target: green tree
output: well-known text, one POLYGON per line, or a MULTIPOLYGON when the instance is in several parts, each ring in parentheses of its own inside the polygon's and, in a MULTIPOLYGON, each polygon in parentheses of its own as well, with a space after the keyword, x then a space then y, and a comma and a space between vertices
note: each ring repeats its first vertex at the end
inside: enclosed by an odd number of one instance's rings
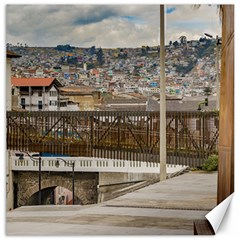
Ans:
POLYGON ((187 37, 185 36, 180 36, 179 39, 181 44, 184 45, 187 43, 187 37))
POLYGON ((211 87, 205 87, 204 90, 204 95, 207 96, 211 95, 212 91, 211 87))
POLYGON ((203 170, 212 171, 214 171, 218 169, 218 155, 211 155, 207 158, 209 159, 206 159, 202 167, 203 170))
POLYGON ((174 47, 177 47, 179 45, 178 41, 174 41, 173 43, 174 47))

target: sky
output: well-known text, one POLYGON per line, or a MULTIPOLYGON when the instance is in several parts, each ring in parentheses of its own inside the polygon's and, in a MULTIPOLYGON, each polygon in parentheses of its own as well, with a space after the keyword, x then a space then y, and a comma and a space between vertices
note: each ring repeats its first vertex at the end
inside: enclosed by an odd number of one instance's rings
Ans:
MULTIPOLYGON (((144 4, 102 4, 98 5, 94 4, 49 5, 31 4, 25 5, 7 4, 5 9, 6 17, 6 41, 13 44, 22 43, 31 46, 55 46, 61 44, 69 44, 78 47, 89 47, 93 46, 105 48, 124 47, 140 47, 144 45, 153 46, 159 45, 160 41, 160 14, 159 5, 153 4, 146 5, 144 4)), ((165 5, 165 10, 166 34, 165 43, 178 40, 180 36, 186 36, 188 40, 198 40, 206 32, 214 36, 221 35, 221 25, 219 16, 216 5, 202 4, 199 9, 193 9, 193 4, 182 4, 178 5, 165 5)))

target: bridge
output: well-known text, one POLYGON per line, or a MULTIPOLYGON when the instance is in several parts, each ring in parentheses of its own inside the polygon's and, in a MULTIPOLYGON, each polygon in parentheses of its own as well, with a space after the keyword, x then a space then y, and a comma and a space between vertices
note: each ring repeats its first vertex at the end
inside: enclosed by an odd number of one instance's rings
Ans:
MULTIPOLYGON (((65 188, 71 190, 73 186, 71 173, 73 169, 68 165, 74 163, 74 168, 75 188, 76 192, 75 196, 77 204, 90 204, 105 200, 107 197, 114 196, 114 192, 111 188, 115 188, 118 190, 127 186, 135 185, 142 182, 153 179, 158 179, 160 171, 160 164, 152 162, 138 162, 126 160, 118 160, 98 158, 82 157, 64 157, 65 162, 63 161, 59 161, 60 166, 56 167, 57 157, 41 157, 41 161, 31 159, 25 154, 23 158, 19 159, 19 156, 11 156, 11 168, 13 172, 13 180, 16 184, 15 199, 15 206, 30 205, 34 205, 38 203, 39 182, 39 174, 41 174, 41 186, 42 204, 46 204, 50 194, 51 194, 58 185, 65 188), (39 172, 39 164, 41 164, 41 172, 39 172)), ((167 174, 170 175, 188 168, 186 166, 174 165, 167 165, 167 174)))
MULTIPOLYGON (((149 162, 159 163, 159 151, 161 150, 159 145, 160 133, 160 116, 159 112, 142 112, 118 111, 114 112, 100 111, 91 111, 87 112, 7 112, 7 149, 12 150, 35 152, 44 152, 79 157, 88 157, 149 162)), ((219 117, 217 112, 167 112, 167 123, 166 127, 167 131, 166 141, 167 145, 167 164, 188 165, 192 167, 201 166, 206 157, 217 152, 219 129, 219 117)))
MULTIPOLYGON (((65 162, 59 161, 60 166, 56 168, 56 164, 57 158, 55 157, 41 157, 41 171, 61 172, 70 172, 73 170, 66 163, 74 163, 75 168, 74 169, 75 172, 105 172, 138 173, 160 173, 160 163, 150 162, 135 161, 125 160, 120 160, 99 158, 81 157, 64 157, 65 162)), ((31 157, 26 156, 21 160, 16 156, 12 156, 12 171, 39 171, 39 160, 34 161, 29 158, 31 157)), ((172 173, 181 169, 187 166, 179 165, 173 165, 167 164, 167 173, 172 173)))
MULTIPOLYGON (((94 111, 90 112, 7 112, 7 149, 16 151, 45 153, 65 156, 66 162, 75 163, 76 191, 77 201, 82 204, 96 203, 103 185, 105 191, 131 185, 132 184, 156 178, 160 172, 159 161, 160 117, 159 112, 135 112, 125 111, 109 112, 94 111)), ((196 167, 202 165, 205 158, 210 155, 217 152, 219 129, 218 113, 214 112, 167 112, 167 172, 171 173, 185 166, 196 167)), ((30 160, 26 155, 22 161, 17 156, 11 156, 11 176, 9 182, 13 181, 14 197, 15 206, 20 206, 28 204, 35 204, 38 190, 38 180, 39 162, 30 160)), ((61 162, 59 168, 55 167, 56 157, 42 157, 41 164, 43 204, 49 194, 58 186, 62 186, 72 190, 71 169, 61 162)))

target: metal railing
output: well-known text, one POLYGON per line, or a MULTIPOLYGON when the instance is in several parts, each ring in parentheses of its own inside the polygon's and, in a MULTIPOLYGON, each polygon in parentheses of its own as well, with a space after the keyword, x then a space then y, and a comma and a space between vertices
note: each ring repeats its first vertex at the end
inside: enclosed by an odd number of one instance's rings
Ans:
MULTIPOLYGON (((126 159, 136 161, 159 162, 159 134, 160 117, 159 112, 123 111, 88 111, 82 112, 64 111, 43 111, 39 112, 7 112, 7 149, 34 152, 44 152, 74 156, 98 157, 112 159, 126 159)), ((167 112, 167 134, 166 138, 167 146, 167 164, 179 164, 193 166, 201 166, 205 157, 218 152, 219 121, 218 112, 167 112)))

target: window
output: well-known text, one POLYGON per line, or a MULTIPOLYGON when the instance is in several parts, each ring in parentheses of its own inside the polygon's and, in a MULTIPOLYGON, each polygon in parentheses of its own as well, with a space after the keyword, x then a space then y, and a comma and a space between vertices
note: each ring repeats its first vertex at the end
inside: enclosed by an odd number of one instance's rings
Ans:
POLYGON ((54 97, 57 96, 57 91, 50 91, 50 97, 54 97))
POLYGON ((25 101, 25 98, 21 98, 21 105, 24 110, 25 108, 25 103, 26 105, 25 101))
POLYGON ((42 95, 42 91, 39 91, 38 94, 39 97, 43 96, 42 95))
POLYGON ((50 106, 57 106, 57 101, 55 101, 51 100, 49 103, 50 106))
POLYGON ((41 110, 42 110, 43 106, 42 105, 42 101, 38 101, 38 109, 41 110))
POLYGON ((67 107, 67 102, 61 102, 60 105, 60 107, 67 107))

